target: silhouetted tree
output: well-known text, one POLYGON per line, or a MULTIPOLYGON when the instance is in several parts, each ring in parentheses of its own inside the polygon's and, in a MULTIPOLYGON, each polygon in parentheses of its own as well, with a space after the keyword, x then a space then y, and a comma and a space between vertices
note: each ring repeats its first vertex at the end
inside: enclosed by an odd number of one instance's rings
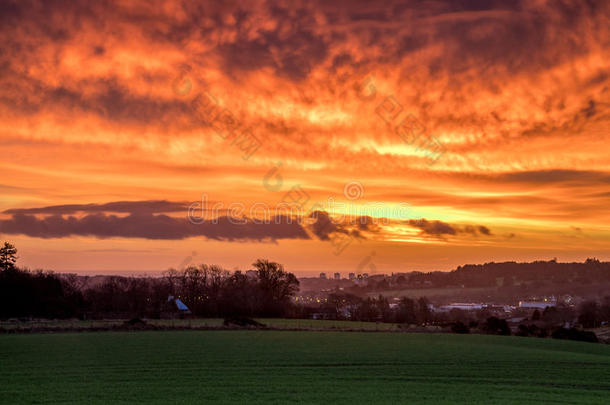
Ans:
POLYGON ((586 328, 595 328, 600 326, 601 322, 600 311, 600 307, 596 301, 584 301, 579 308, 579 312, 578 321, 586 328))
POLYGON ((516 336, 525 337, 529 336, 530 334, 529 328, 525 325, 524 324, 520 324, 518 327, 518 331, 516 332, 516 336))
POLYGON ((598 339, 594 332, 586 331, 579 330, 575 328, 568 329, 560 327, 555 330, 552 334, 552 338, 557 339, 564 339, 580 341, 593 343, 597 343, 598 339))
POLYGON ((497 318, 492 316, 488 318, 482 328, 488 333, 493 334, 506 335, 510 335, 511 333, 510 329, 507 324, 506 320, 497 318))
POLYGON ((377 321, 381 319, 381 315, 374 299, 369 297, 361 301, 359 307, 358 305, 357 311, 356 320, 365 321, 377 321))
POLYGON ((420 324, 424 324, 428 322, 432 319, 432 315, 429 306, 430 305, 428 299, 425 297, 420 297, 417 302, 417 314, 418 320, 420 324))
POLYGON ((462 322, 460 321, 459 321, 452 324, 451 329, 453 333, 462 334, 466 334, 470 333, 469 327, 462 322))
POLYGON ((8 242, 4 242, 3 248, 0 248, 0 270, 5 271, 15 269, 15 265, 17 258, 17 250, 14 245, 13 245, 8 242))
POLYGON ((224 286, 222 292, 221 307, 223 316, 235 317, 236 316, 253 316, 261 311, 260 303, 257 295, 258 293, 256 281, 249 278, 245 275, 240 273, 236 273, 225 280, 224 286))
MULTIPOLYGON (((102 278, 102 282, 88 283, 86 278, 73 275, 58 275, 48 272, 31 272, 14 267, 16 249, 11 244, 5 244, 2 257, 4 266, 0 272, 0 318, 19 317, 46 317, 50 318, 81 317, 101 318, 105 317, 120 318, 147 317, 158 318, 176 310, 175 304, 167 297, 172 296, 184 302, 195 316, 289 316, 295 314, 292 298, 298 287, 299 283, 294 274, 286 272, 280 264, 259 259, 254 265, 257 269, 256 277, 247 276, 237 272, 231 275, 219 266, 209 265, 190 266, 180 271, 171 269, 161 278, 147 278, 112 276, 102 278)), ((376 302, 382 312, 389 312, 389 304, 385 301, 376 302)))
POLYGON ((65 295, 61 279, 52 273, 39 271, 33 272, 19 269, 15 267, 8 271, 0 271, 0 318, 19 317, 63 318, 77 316, 80 303, 78 294, 65 295))
POLYGON ((337 319, 349 319, 356 320, 358 316, 357 310, 362 299, 355 295, 349 293, 333 292, 327 297, 327 301, 324 303, 323 308, 328 309, 334 312, 334 317, 337 319))
POLYGON ((605 296, 602 302, 600 309, 600 315, 602 319, 602 320, 607 322, 610 321, 610 296, 605 296))
POLYGON ((451 321, 456 322, 465 322, 469 319, 465 311, 461 309, 457 308, 452 308, 449 312, 449 317, 451 321))
POLYGON ((546 307, 542 313, 541 319, 545 322, 546 326, 550 328, 559 326, 563 326, 567 322, 572 322, 576 317, 575 310, 571 307, 564 304, 559 304, 556 306, 546 307))
POLYGON ((294 274, 286 272, 281 264, 266 260, 258 259, 253 265, 257 272, 264 316, 277 316, 281 314, 290 303, 290 299, 298 289, 299 283, 294 274))
POLYGON ((413 324, 417 323, 417 317, 416 304, 414 300, 407 297, 403 297, 400 301, 397 309, 396 316, 396 322, 401 323, 413 324))

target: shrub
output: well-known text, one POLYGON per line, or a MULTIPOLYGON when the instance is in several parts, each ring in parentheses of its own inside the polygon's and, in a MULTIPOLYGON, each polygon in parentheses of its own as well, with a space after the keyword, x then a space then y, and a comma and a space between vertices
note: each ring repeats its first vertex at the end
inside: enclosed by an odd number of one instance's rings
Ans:
POLYGON ((487 319, 483 326, 483 330, 490 334, 506 335, 510 335, 511 333, 510 329, 507 324, 506 320, 497 318, 492 316, 487 319))
POLYGON ((518 330, 515 335, 517 336, 526 337, 530 336, 530 332, 528 327, 526 325, 522 324, 521 323, 518 327, 518 330))
POLYGON ((552 334, 552 338, 556 339, 560 339, 580 341, 586 342, 597 343, 598 341, 597 337, 594 332, 584 331, 574 328, 567 329, 567 328, 560 327, 555 330, 552 334))
POLYGON ((453 323, 451 327, 451 331, 454 333, 461 334, 466 334, 470 333, 470 331, 469 327, 459 320, 458 322, 453 323))
POLYGON ((256 321, 253 319, 245 317, 227 317, 229 318, 225 318, 223 324, 226 326, 235 325, 245 327, 249 326, 260 327, 265 327, 266 325, 256 321))

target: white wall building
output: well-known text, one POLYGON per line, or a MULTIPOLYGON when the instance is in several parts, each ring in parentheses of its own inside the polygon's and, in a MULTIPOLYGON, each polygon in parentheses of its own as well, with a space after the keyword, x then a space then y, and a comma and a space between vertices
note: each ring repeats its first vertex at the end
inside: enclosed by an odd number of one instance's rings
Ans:
POLYGON ((484 308, 485 306, 484 304, 474 303, 453 303, 451 304, 442 306, 438 308, 438 311, 443 312, 448 312, 452 310, 453 309, 458 309, 467 311, 474 310, 478 310, 484 308))
POLYGON ((520 301, 519 303, 519 307, 522 308, 542 309, 543 310, 547 307, 552 307, 556 305, 556 300, 545 300, 543 301, 520 301))

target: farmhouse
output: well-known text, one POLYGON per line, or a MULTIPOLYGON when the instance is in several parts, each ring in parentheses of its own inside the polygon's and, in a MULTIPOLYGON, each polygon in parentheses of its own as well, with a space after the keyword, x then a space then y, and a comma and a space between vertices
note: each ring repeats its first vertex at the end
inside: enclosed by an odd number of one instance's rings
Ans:
POLYGON ((186 306, 182 300, 171 295, 169 295, 166 304, 161 314, 161 318, 173 318, 178 317, 182 318, 186 315, 190 315, 191 313, 190 309, 186 306))

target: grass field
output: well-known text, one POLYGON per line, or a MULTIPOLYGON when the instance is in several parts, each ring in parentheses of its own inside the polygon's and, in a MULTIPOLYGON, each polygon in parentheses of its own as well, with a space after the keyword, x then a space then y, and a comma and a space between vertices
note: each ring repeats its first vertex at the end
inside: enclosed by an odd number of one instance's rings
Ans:
POLYGON ((93 404, 126 403, 159 404, 219 402, 250 403, 281 403, 301 401, 311 403, 473 403, 490 404, 513 403, 607 403, 610 396, 610 346, 543 339, 473 335, 379 333, 371 332, 245 331, 191 331, 22 334, 0 335, 0 402, 8 404, 31 403, 84 403, 93 404))
MULTIPOLYGON (((327 330, 398 331, 404 330, 399 324, 391 323, 349 321, 343 320, 286 319, 276 318, 256 318, 255 320, 273 329, 327 330)), ((37 321, 11 322, 0 322, 0 328, 7 331, 16 330, 43 328, 65 328, 75 330, 83 330, 97 328, 109 328, 122 325, 126 320, 41 320, 37 321)), ((172 328, 223 328, 223 318, 195 318, 193 319, 168 319, 162 320, 146 319, 146 323, 156 326, 172 328)))

